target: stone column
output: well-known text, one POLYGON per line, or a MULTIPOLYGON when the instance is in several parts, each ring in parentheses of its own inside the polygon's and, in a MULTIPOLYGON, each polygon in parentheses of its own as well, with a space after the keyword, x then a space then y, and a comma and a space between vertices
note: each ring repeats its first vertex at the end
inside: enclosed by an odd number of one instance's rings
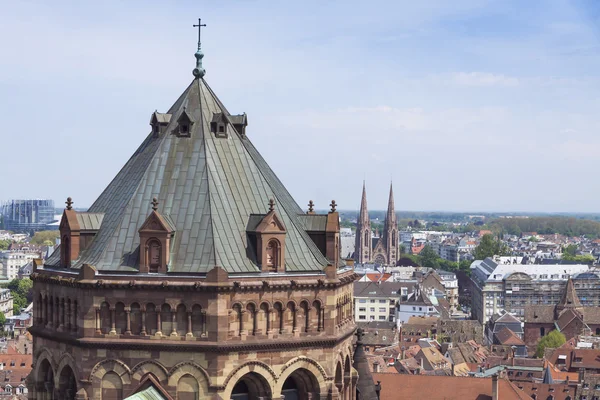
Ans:
POLYGON ((265 311, 266 325, 266 330, 265 334, 270 337, 272 336, 271 322, 272 314, 272 309, 270 309, 265 311))
POLYGON ((101 326, 100 313, 100 309, 98 308, 96 308, 96 332, 97 334, 101 334, 101 326))
POLYGON ((58 323, 57 330, 58 330, 62 331, 64 327, 64 317, 65 317, 64 313, 64 309, 62 306, 62 301, 59 301, 58 304, 58 323))
POLYGON ((109 333, 111 335, 116 335, 116 317, 115 310, 113 307, 110 311, 111 323, 111 329, 109 333))
POLYGON ((157 321, 157 331, 155 335, 158 336, 162 336, 162 329, 161 324, 162 326, 161 315, 161 311, 159 310, 156 311, 157 321))
POLYGON ((187 311, 187 331, 186 336, 187 338, 191 338, 193 337, 192 324, 192 313, 191 311, 187 311))
POLYGON ((54 327, 57 328, 59 327, 60 323, 60 302, 58 301, 56 301, 54 306, 55 310, 54 316, 55 320, 54 327))
POLYGON ((284 327, 283 329, 284 324, 283 322, 284 310, 282 309, 283 310, 279 310, 279 334, 283 334, 284 332, 284 327))
POLYGON ((308 332, 312 331, 311 323, 309 322, 311 322, 310 318, 311 312, 314 308, 312 306, 308 306, 307 310, 306 308, 305 323, 305 332, 308 332))
POLYGON ((244 338, 247 336, 247 330, 243 328, 245 328, 244 324, 244 320, 246 315, 249 315, 246 310, 241 310, 239 314, 239 330, 238 335, 244 338))
POLYGON ((74 333, 78 332, 78 311, 77 302, 73 302, 75 303, 72 303, 72 319, 71 328, 74 333))
POLYGON ((206 325, 207 321, 207 314, 206 310, 202 309, 201 311, 202 329, 201 335, 202 337, 206 337, 207 335, 206 325))
POLYGON ((142 336, 146 336, 147 332, 146 331, 146 312, 144 308, 141 312, 141 330, 140 335, 142 336))
POLYGON ((176 308, 175 311, 172 307, 171 312, 172 331, 170 334, 171 337, 177 336, 178 335, 177 330, 177 322, 176 318, 177 314, 176 308))
POLYGON ((130 312, 131 314, 131 310, 130 308, 126 308, 125 310, 126 316, 126 329, 125 333, 126 335, 130 335, 132 334, 131 329, 131 317, 130 312))
POLYGON ((72 327, 71 320, 71 302, 67 302, 66 307, 67 314, 66 317, 67 322, 66 327, 68 331, 70 331, 72 327))
POLYGON ((257 318, 259 314, 258 315, 258 310, 254 310, 252 313, 253 320, 252 333, 253 336, 256 335, 257 331, 257 318))

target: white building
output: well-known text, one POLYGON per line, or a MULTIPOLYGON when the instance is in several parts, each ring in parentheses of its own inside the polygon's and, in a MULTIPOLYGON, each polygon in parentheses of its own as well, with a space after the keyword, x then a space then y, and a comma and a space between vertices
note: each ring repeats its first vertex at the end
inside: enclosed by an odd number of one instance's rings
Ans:
POLYGON ((396 315, 397 323, 399 327, 404 323, 406 323, 410 317, 422 317, 439 316, 441 315, 437 309, 439 305, 436 295, 427 295, 423 290, 419 290, 409 295, 407 300, 398 303, 396 309, 396 315))
POLYGON ((480 322, 484 323, 501 310, 505 310, 522 320, 524 315, 524 309, 526 305, 533 305, 556 304, 559 300, 568 278, 591 270, 588 265, 546 264, 521 264, 523 257, 498 257, 475 261, 471 264, 472 298, 472 316, 480 322))
POLYGON ((389 322, 394 322, 396 317, 396 305, 404 293, 408 294, 408 285, 392 282, 355 282, 354 287, 354 314, 356 322, 382 321, 389 322))
POLYGON ((5 317, 11 317, 13 314, 13 298, 10 290, 8 289, 0 289, 0 312, 4 313, 5 317))
POLYGON ((17 278, 19 271, 19 269, 34 259, 41 258, 40 254, 35 252, 15 251, 4 251, 0 253, 0 264, 2 265, 1 269, 0 274, 9 280, 17 278))

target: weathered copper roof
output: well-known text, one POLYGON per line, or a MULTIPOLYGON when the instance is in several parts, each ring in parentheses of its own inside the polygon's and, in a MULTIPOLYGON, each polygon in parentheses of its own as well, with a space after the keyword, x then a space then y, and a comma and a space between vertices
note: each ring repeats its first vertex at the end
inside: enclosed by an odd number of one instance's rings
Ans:
MULTIPOLYGON (((329 263, 305 231, 304 213, 247 137, 240 135, 230 123, 226 124, 226 137, 218 137, 209 129, 214 113, 230 114, 203 79, 195 79, 166 114, 172 115, 164 132, 158 135, 149 134, 138 149, 91 207, 88 212, 103 214, 101 226, 91 244, 72 264, 72 268, 79 268, 84 264, 94 265, 98 270, 123 271, 136 271, 139 263, 139 229, 151 211, 152 197, 158 198, 160 215, 167 216, 175 229, 168 271, 176 273, 205 273, 217 265, 231 273, 259 272, 253 251, 249 251, 246 229, 251 214, 263 214, 267 212, 269 199, 273 198, 276 203, 275 210, 286 227, 285 269, 291 272, 321 271, 329 263), (179 132, 178 122, 184 112, 191 118, 190 132, 179 132)), ((60 266, 60 254, 57 250, 46 262, 47 266, 60 266)))

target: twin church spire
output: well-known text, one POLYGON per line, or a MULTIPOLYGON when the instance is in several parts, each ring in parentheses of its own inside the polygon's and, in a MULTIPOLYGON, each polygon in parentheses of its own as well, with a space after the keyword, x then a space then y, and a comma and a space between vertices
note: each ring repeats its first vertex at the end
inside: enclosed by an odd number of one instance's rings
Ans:
POLYGON ((366 187, 363 181, 363 189, 360 210, 357 222, 355 249, 355 259, 357 263, 373 263, 385 265, 395 265, 399 255, 398 246, 398 230, 397 217, 395 212, 393 190, 392 184, 390 184, 390 188, 387 211, 383 230, 380 237, 377 233, 373 236, 367 206, 366 187))

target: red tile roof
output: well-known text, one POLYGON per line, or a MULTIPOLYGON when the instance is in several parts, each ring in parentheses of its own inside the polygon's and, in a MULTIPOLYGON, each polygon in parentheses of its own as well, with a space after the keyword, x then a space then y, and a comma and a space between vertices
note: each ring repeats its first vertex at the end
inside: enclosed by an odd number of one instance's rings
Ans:
MULTIPOLYGON (((492 400, 492 378, 481 378, 423 375, 391 374, 373 374, 373 380, 381 382, 380 400, 411 400, 492 400)), ((526 393, 518 389, 506 379, 499 379, 498 385, 499 391, 499 399, 504 400, 519 400, 532 399, 526 393)))

